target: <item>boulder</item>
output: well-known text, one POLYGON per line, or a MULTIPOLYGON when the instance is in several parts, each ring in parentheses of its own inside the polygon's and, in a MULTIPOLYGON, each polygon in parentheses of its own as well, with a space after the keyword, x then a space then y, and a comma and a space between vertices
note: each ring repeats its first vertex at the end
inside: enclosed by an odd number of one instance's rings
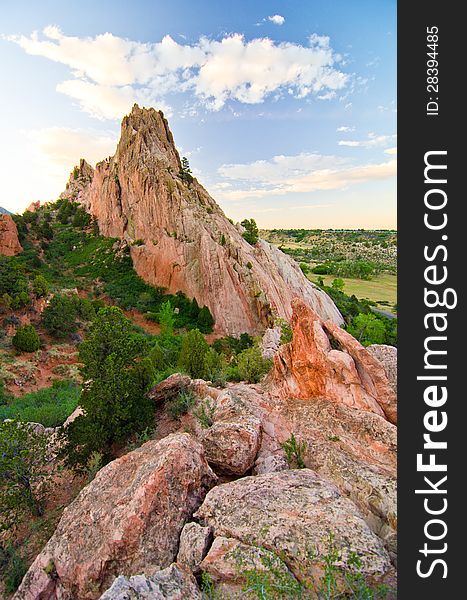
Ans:
POLYGON ((293 339, 291 343, 281 346, 274 358, 274 368, 272 378, 273 385, 287 398, 313 399, 323 397, 353 407, 365 410, 383 416, 393 423, 397 423, 397 405, 395 392, 391 386, 381 363, 351 335, 329 320, 325 322, 303 301, 295 299, 293 303, 293 315, 292 319, 293 339))
POLYGON ((303 580, 313 576, 316 566, 316 562, 309 550, 316 550, 320 556, 329 550, 329 533, 334 534, 335 544, 342 549, 343 567, 347 565, 350 551, 356 551, 362 559, 362 572, 374 580, 382 578, 392 569, 389 556, 381 541, 370 529, 353 503, 342 495, 336 486, 308 469, 270 473, 244 478, 217 486, 210 491, 195 516, 203 525, 212 527, 215 537, 233 538, 247 545, 261 547, 279 556, 298 579, 303 580))
POLYGON ((143 572, 149 576, 171 564, 176 558, 180 533, 216 479, 205 459, 202 446, 188 434, 174 434, 158 442, 152 441, 110 463, 100 470, 94 479, 65 510, 54 534, 27 572, 15 596, 15 600, 32 600, 39 597, 43 600, 95 600, 111 584, 115 576, 143 572))
POLYGON ((268 358, 273 358, 280 346, 281 331, 281 327, 276 327, 272 328, 268 328, 265 332, 262 338, 261 345, 262 353, 263 357, 268 358))
POLYGON ((187 566, 193 573, 197 573, 201 562, 207 553, 212 541, 212 527, 204 527, 195 522, 191 522, 186 524, 181 532, 177 562, 187 566))
POLYGON ((202 600, 202 595, 192 574, 182 566, 174 563, 165 569, 158 572, 151 576, 147 576, 142 574, 129 577, 130 578, 121 575, 117 577, 112 585, 100 598, 100 600, 202 600))

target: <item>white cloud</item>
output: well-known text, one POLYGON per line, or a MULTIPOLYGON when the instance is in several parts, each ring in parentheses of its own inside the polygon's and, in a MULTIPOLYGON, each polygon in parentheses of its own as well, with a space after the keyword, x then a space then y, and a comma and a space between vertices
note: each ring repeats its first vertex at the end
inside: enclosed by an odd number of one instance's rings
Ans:
POLYGON ((64 189, 71 169, 83 157, 93 165, 97 162, 114 153, 118 139, 116 132, 59 127, 54 127, 14 132, 0 147, 0 177, 3 183, 2 196, 2 205, 14 212, 21 212, 34 200, 48 201, 55 200, 64 189), (27 177, 25 177, 25 165, 27 165, 27 177))
POLYGON ((29 36, 19 35, 6 37, 32 55, 41 56, 68 66, 73 77, 60 83, 56 89, 76 100, 83 110, 100 119, 119 119, 135 101, 168 109, 164 99, 172 93, 190 92, 210 110, 219 110, 230 100, 248 104, 261 103, 270 95, 286 92, 297 98, 313 97, 332 98, 347 85, 350 76, 338 69, 339 57, 331 48, 329 36, 310 35, 308 47, 293 43, 276 43, 268 38, 258 38, 247 41, 241 34, 228 35, 218 41, 203 37, 194 45, 180 44, 168 35, 156 43, 136 42, 106 33, 91 37, 65 36, 57 26, 47 26, 41 36, 36 32, 29 36))
POLYGON ((397 155, 397 147, 393 147, 386 149, 384 152, 389 155, 397 155))
POLYGON ((341 126, 336 129, 336 132, 341 132, 345 133, 347 132, 351 132, 355 131, 355 127, 353 126, 341 126))
POLYGON ((218 171, 220 176, 231 181, 234 185, 226 187, 219 184, 215 186, 218 197, 230 201, 238 201, 250 198, 258 198, 295 193, 309 193, 321 190, 345 189, 349 186, 375 180, 387 179, 396 176, 396 160, 375 164, 367 164, 353 165, 346 159, 334 156, 328 156, 302 153, 294 156, 277 156, 269 160, 262 160, 247 164, 223 165, 218 171))
POLYGON ((370 132, 366 140, 342 140, 338 141, 338 146, 356 147, 369 148, 373 148, 379 146, 384 146, 394 142, 397 137, 397 134, 387 135, 378 135, 372 132, 370 132))
POLYGON ((268 16, 268 20, 277 25, 283 25, 284 21, 285 23, 285 19, 283 16, 276 14, 277 15, 268 16))

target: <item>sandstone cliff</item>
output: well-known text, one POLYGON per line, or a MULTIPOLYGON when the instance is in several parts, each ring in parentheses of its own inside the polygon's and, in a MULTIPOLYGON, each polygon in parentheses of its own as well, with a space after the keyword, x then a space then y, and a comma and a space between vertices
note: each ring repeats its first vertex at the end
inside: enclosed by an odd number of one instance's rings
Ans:
POLYGON ((17 228, 15 223, 9 214, 0 214, 0 255, 7 256, 13 256, 22 251, 23 249, 19 241, 17 228))
POLYGON ((130 115, 123 119, 120 139, 115 155, 98 164, 94 172, 84 160, 73 171, 64 196, 81 202, 90 213, 96 217, 103 235, 122 238, 138 244, 130 246, 136 272, 150 283, 167 288, 171 293, 181 290, 190 298, 195 297, 200 305, 208 305, 215 319, 217 331, 233 334, 245 332, 257 333, 273 323, 275 316, 290 319, 292 298, 299 296, 323 318, 341 324, 342 317, 329 297, 305 278, 297 264, 281 251, 261 239, 254 247, 243 239, 241 227, 231 223, 214 200, 195 178, 189 185, 179 177, 181 162, 166 120, 161 112, 134 106, 130 115))

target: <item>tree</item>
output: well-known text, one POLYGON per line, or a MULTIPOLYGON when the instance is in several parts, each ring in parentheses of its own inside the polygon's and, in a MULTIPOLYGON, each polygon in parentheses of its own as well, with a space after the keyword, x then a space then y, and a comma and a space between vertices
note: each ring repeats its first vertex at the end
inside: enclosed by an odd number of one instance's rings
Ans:
POLYGON ((181 350, 178 362, 179 367, 180 367, 193 378, 200 378, 202 379, 206 377, 206 356, 209 350, 209 347, 201 332, 197 328, 188 332, 183 338, 181 350))
POLYGON ((181 163, 181 168, 179 172, 179 177, 185 182, 189 185, 193 182, 194 179, 192 175, 192 172, 189 165, 188 159, 185 157, 183 157, 181 163))
POLYGON ((12 339, 12 343, 16 350, 23 352, 33 352, 37 351, 40 347, 40 339, 38 334, 36 330, 33 325, 24 325, 18 327, 14 336, 12 339))
POLYGON ((199 311, 197 322, 198 327, 201 332, 206 334, 211 332, 214 324, 214 319, 208 307, 204 305, 199 311))
POLYGON ((44 276, 39 274, 34 278, 33 283, 33 290, 34 294, 38 297, 42 297, 47 295, 49 290, 49 286, 47 281, 44 276))
POLYGON ((111 455, 111 447, 114 443, 123 441, 131 434, 141 431, 152 424, 154 413, 154 404, 145 394, 149 381, 147 369, 141 359, 147 354, 147 341, 143 336, 134 333, 133 325, 118 307, 107 307, 100 310, 79 350, 79 359, 83 363, 82 374, 86 382, 79 402, 84 412, 64 430, 65 440, 64 452, 67 463, 78 469, 86 464, 93 452, 100 452, 105 455, 111 455))
POLYGON ((241 378, 250 383, 258 383, 264 375, 271 369, 272 364, 272 360, 263 357, 261 349, 257 346, 254 346, 243 351, 239 354, 237 359, 238 369, 241 378))
POLYGON ((332 280, 331 286, 332 288, 339 291, 343 291, 344 287, 344 280, 341 278, 336 278, 332 280))
POLYGON ((386 329, 383 321, 379 319, 373 314, 365 314, 361 313, 354 317, 351 322, 347 327, 347 331, 361 343, 362 345, 367 346, 371 344, 383 344, 386 340, 386 329))
POLYGON ((70 297, 58 294, 53 296, 49 304, 44 310, 42 314, 42 324, 48 332, 55 337, 62 338, 76 331, 77 327, 76 321, 77 315, 76 305, 70 297))
POLYGON ((161 327, 161 337, 170 337, 173 335, 175 324, 175 314, 171 304, 170 299, 162 304, 157 316, 161 327))
POLYGON ((245 232, 241 235, 248 243, 254 246, 259 240, 259 230, 256 223, 254 219, 246 219, 241 222, 241 225, 245 228, 245 232))
POLYGON ((50 457, 49 440, 47 435, 32 428, 30 424, 11 420, 0 422, 0 529, 7 529, 17 524, 21 516, 25 513, 30 513, 36 516, 41 515, 43 510, 42 502, 44 490, 43 485, 49 475, 47 467, 50 457))

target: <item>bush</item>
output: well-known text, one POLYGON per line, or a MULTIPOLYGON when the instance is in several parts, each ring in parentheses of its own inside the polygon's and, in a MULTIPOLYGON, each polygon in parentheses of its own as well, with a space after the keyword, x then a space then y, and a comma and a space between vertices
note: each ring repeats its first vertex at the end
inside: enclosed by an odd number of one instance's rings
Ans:
POLYGON ((290 437, 281 445, 284 450, 290 467, 300 469, 305 468, 304 455, 308 446, 306 441, 299 442, 295 436, 293 432, 290 437))
POLYGON ((38 334, 36 330, 33 325, 24 325, 18 327, 14 336, 12 339, 12 343, 16 350, 20 352, 33 352, 37 351, 40 347, 40 339, 38 334))
POLYGON ((197 328, 188 332, 183 338, 178 364, 183 370, 193 378, 199 378, 203 379, 207 376, 206 369, 206 356, 209 351, 209 347, 202 334, 197 328))
POLYGON ((356 316, 346 328, 349 333, 359 341, 362 345, 367 346, 371 344, 384 344, 386 341, 386 330, 384 322, 375 315, 373 314, 360 314, 356 316))
POLYGON ((254 246, 259 240, 259 230, 256 223, 254 219, 246 219, 241 222, 241 225, 245 228, 245 232, 241 235, 248 243, 254 246))
POLYGON ((44 491, 44 484, 48 475, 47 465, 49 460, 49 440, 46 434, 34 431, 29 424, 17 421, 2 421, 0 425, 0 529, 8 529, 16 525, 24 514, 28 513, 37 516, 42 515, 42 495, 44 491))
POLYGON ((47 295, 49 290, 48 282, 43 275, 37 275, 33 281, 33 290, 34 294, 38 297, 42 297, 47 295))
POLYGON ((4 581, 5 591, 9 594, 14 593, 19 586, 28 568, 26 562, 19 553, 17 549, 13 545, 9 544, 4 549, 0 544, 0 579, 4 581))
POLYGON ((197 324, 198 328, 201 332, 206 334, 212 332, 214 323, 214 319, 208 307, 204 305, 199 311, 197 319, 197 324))
POLYGON ((77 308, 75 302, 68 296, 56 294, 51 300, 49 305, 45 308, 42 314, 42 323, 48 333, 58 338, 63 338, 76 331, 77 327, 76 318, 77 320, 77 308))
POLYGON ((142 357, 146 357, 148 349, 147 340, 141 335, 135 334, 133 325, 117 307, 107 307, 100 310, 79 350, 79 359, 83 363, 82 374, 86 382, 79 402, 84 412, 64 430, 65 444, 62 452, 67 463, 79 470, 84 468, 93 452, 99 452, 106 456, 112 455, 112 445, 127 439, 129 435, 142 430, 151 425, 154 415, 154 404, 145 394, 150 381, 148 370, 142 357))
POLYGON ((194 393, 190 390, 182 390, 175 398, 167 402, 167 410, 169 414, 173 419, 177 419, 183 414, 187 413, 190 409, 195 404, 196 400, 194 393))
POLYGON ((40 423, 46 427, 57 427, 63 424, 67 417, 71 414, 78 404, 80 393, 80 387, 73 382, 64 380, 66 381, 55 381, 51 387, 41 389, 24 395, 18 398, 10 398, 2 405, 0 405, 0 420, 7 419, 13 419, 21 421, 40 423))
POLYGON ((238 366, 238 371, 242 379, 250 383, 258 383, 262 378, 270 369, 272 365, 272 360, 263 357, 261 349, 257 346, 252 347, 239 353, 237 360, 238 366))

